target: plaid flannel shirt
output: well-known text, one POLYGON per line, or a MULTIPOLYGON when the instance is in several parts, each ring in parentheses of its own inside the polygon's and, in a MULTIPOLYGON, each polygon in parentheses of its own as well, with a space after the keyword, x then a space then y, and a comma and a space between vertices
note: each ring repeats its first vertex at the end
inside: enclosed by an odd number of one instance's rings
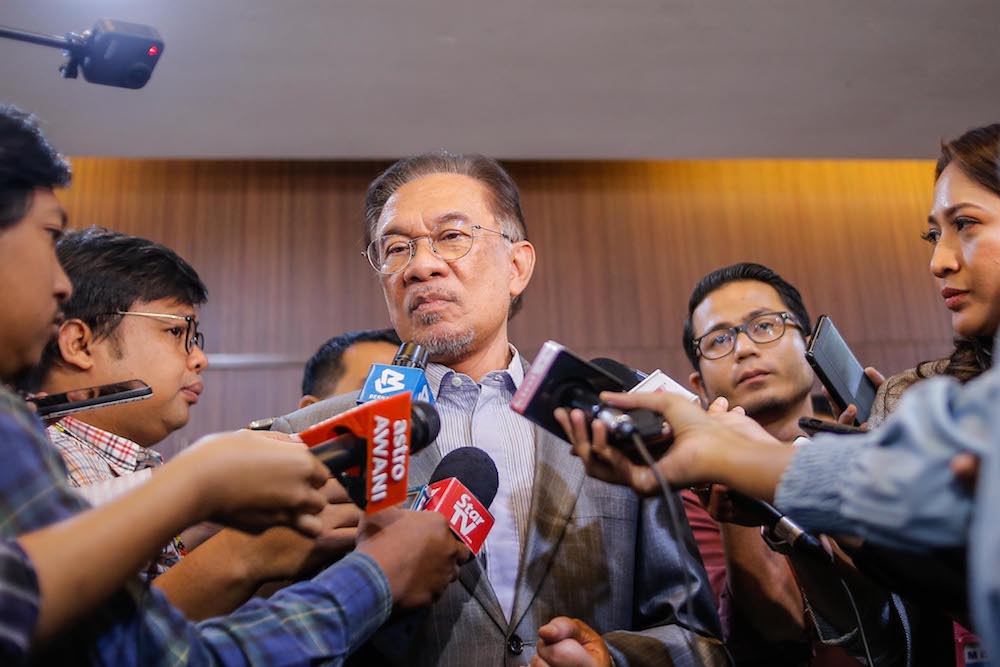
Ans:
MULTIPOLYGON (((134 476, 143 471, 163 464, 163 458, 158 452, 140 445, 128 439, 86 423, 68 415, 47 429, 49 439, 58 450, 68 470, 67 481, 71 487, 84 488, 104 482, 115 484, 123 493, 138 485, 132 483, 134 476)), ((176 538, 165 546, 155 561, 144 571, 144 575, 155 577, 165 572, 182 558, 184 551, 180 539, 176 538)))
POLYGON ((32 563, 16 543, 16 537, 71 517, 88 508, 88 503, 65 484, 67 469, 45 435, 44 427, 16 396, 0 388, 0 558, 0 664, 195 665, 339 665, 387 619, 393 606, 387 579, 372 559, 356 551, 311 580, 284 589, 269 599, 253 599, 231 615, 193 624, 156 589, 147 587, 135 576, 107 602, 82 617, 71 629, 40 651, 28 651, 37 621, 40 595, 32 563))

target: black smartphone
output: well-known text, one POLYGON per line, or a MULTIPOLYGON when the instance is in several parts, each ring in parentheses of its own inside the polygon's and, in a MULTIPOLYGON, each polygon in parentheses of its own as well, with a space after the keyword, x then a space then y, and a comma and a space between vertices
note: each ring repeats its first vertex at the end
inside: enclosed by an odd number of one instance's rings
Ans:
POLYGON ((35 405, 38 416, 47 420, 51 420, 82 411, 145 399, 152 395, 152 389, 140 380, 134 379, 121 382, 73 390, 66 392, 36 398, 32 397, 27 399, 35 405))
POLYGON ((867 433, 868 431, 858 427, 807 417, 803 417, 798 420, 799 427, 806 431, 811 435, 817 432, 823 432, 846 435, 867 433))
POLYGON ((876 387, 864 372, 864 368, 854 355, 828 316, 821 315, 812 334, 806 353, 807 360, 842 412, 850 403, 857 407, 857 421, 862 423, 867 422, 876 392, 876 387))

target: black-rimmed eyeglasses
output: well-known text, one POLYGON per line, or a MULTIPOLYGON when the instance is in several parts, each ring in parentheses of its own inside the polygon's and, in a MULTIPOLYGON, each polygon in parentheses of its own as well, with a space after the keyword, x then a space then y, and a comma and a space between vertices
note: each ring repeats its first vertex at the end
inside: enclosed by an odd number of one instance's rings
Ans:
POLYGON ((203 351, 205 342, 203 333, 198 330, 198 323, 193 316, 186 316, 171 314, 130 311, 116 311, 115 314, 123 316, 132 315, 146 317, 176 320, 185 322, 185 333, 184 340, 185 350, 189 355, 195 347, 203 351))
POLYGON ((792 315, 787 312, 772 312, 759 315, 739 326, 715 329, 691 341, 694 350, 706 359, 712 360, 724 357, 731 353, 735 348, 736 339, 740 332, 744 333, 754 342, 761 344, 771 343, 779 339, 784 335, 787 326, 799 327, 792 315))
POLYGON ((395 274, 406 268, 415 255, 417 241, 427 239, 430 249, 437 257, 446 262, 455 261, 465 256, 471 251, 475 238, 484 231, 501 237, 509 242, 513 241, 507 234, 478 225, 470 225, 462 221, 448 221, 438 225, 426 236, 412 238, 398 234, 385 235, 372 240, 363 254, 377 273, 385 275, 395 274))

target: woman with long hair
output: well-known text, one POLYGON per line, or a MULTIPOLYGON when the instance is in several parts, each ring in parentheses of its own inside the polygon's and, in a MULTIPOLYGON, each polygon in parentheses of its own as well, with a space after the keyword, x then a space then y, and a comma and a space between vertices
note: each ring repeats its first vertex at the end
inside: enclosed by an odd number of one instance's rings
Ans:
POLYGON ((952 328, 955 334, 954 349, 949 358, 926 362, 886 380, 879 388, 868 423, 869 429, 881 425, 892 411, 907 388, 922 379, 935 375, 950 375, 964 383, 980 375, 992 366, 992 345, 1000 324, 1000 123, 970 130, 954 140, 943 144, 935 173, 934 199, 923 238, 934 246, 929 269, 938 283, 945 307, 951 311, 952 328))

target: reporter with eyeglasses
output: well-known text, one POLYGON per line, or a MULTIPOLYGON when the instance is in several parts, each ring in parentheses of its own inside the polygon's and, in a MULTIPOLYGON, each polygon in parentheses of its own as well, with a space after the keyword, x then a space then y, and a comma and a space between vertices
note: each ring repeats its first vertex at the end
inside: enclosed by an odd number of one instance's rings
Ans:
MULTIPOLYGON (((687 516, 712 583, 728 648, 738 665, 858 665, 855 657, 867 659, 866 648, 860 640, 857 617, 839 578, 849 585, 868 634, 869 648, 879 664, 892 664, 904 660, 907 646, 899 631, 904 620, 889 603, 889 594, 853 570, 831 540, 824 543, 832 554, 828 562, 816 562, 811 555, 797 552, 766 527, 774 523, 773 517, 731 495, 725 486, 717 485, 682 492, 687 516)), ((714 416, 723 420, 744 412, 743 428, 789 443, 803 435, 797 420, 814 416, 810 392, 816 378, 804 355, 811 329, 809 313, 798 290, 770 268, 749 262, 714 270, 699 281, 691 294, 681 340, 693 368, 688 381, 714 416)), ((580 420, 581 416, 560 415, 578 453, 583 453, 590 473, 601 473, 604 450, 588 449, 589 438, 580 420)))

